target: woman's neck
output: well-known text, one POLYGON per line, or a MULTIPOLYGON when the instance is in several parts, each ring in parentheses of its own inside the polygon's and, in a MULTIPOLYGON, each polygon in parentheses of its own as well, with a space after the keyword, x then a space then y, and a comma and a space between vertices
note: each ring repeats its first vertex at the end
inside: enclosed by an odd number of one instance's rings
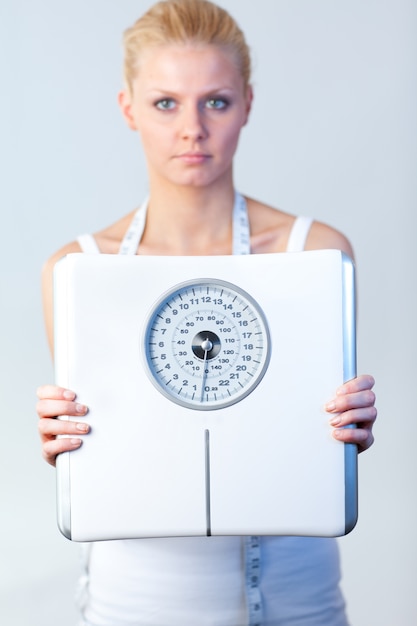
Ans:
POLYGON ((164 185, 151 185, 147 220, 141 246, 144 253, 197 255, 206 254, 229 254, 232 243, 232 219, 234 200, 234 186, 230 183, 226 185, 217 185, 213 187, 171 187, 164 185))

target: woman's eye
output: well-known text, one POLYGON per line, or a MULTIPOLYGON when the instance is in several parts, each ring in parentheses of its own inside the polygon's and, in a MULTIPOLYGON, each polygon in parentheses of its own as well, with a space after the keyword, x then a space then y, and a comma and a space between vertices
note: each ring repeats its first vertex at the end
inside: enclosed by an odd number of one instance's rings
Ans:
POLYGON ((228 103, 225 99, 221 98, 211 98, 207 100, 206 104, 207 108, 211 109, 220 110, 224 109, 227 107, 228 103))
POLYGON ((175 101, 169 98, 163 98, 165 99, 158 100, 155 104, 156 108, 160 110, 164 110, 164 111, 173 109, 175 106, 175 101))

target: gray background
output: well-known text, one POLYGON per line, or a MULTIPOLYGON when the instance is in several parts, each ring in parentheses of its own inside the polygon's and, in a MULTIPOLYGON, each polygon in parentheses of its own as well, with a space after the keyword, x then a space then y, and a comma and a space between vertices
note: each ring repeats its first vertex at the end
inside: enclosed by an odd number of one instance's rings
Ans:
MULTIPOLYGON (((353 534, 340 540, 343 560, 343 582, 353 626, 413 626, 416 622, 416 412, 416 281, 416 111, 417 5, 414 0, 261 0, 257 3, 223 0, 221 4, 233 13, 245 31, 254 55, 255 102, 252 118, 243 135, 236 165, 236 180, 238 189, 296 214, 310 214, 343 230, 354 244, 359 272, 359 371, 373 373, 377 380, 379 418, 374 449, 360 457, 360 520, 353 534)), ((36 429, 35 388, 52 379, 53 373, 44 335, 40 297, 40 269, 45 259, 56 249, 80 233, 99 229, 137 206, 147 190, 144 164, 137 138, 126 129, 116 106, 116 93, 120 86, 121 32, 152 3, 139 0, 74 0, 65 3, 54 0, 2 0, 0 4, 1 78, 1 266, 1 495, 0 622, 9 625, 71 626, 76 620, 72 597, 78 564, 78 548, 59 535, 55 522, 54 470, 41 461, 36 429)))

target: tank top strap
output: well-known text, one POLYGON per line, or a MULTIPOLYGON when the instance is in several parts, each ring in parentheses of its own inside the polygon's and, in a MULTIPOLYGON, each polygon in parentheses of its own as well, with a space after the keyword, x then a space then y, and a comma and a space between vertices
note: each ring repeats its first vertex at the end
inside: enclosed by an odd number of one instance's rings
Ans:
POLYGON ((82 252, 89 254, 99 254, 100 250, 98 246, 94 237, 90 234, 82 234, 77 237, 77 241, 81 248, 82 252))
POLYGON ((295 220, 292 227, 288 241, 286 252, 300 252, 304 250, 307 237, 313 222, 313 218, 306 216, 298 216, 295 220))

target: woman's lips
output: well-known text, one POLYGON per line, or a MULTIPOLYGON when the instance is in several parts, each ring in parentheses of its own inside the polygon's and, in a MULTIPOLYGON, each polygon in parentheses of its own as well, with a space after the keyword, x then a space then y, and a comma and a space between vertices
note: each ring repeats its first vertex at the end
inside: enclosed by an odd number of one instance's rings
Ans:
POLYGON ((211 158, 209 154, 198 152, 185 152, 185 153, 178 154, 176 158, 187 164, 196 165, 206 162, 207 160, 211 158))

